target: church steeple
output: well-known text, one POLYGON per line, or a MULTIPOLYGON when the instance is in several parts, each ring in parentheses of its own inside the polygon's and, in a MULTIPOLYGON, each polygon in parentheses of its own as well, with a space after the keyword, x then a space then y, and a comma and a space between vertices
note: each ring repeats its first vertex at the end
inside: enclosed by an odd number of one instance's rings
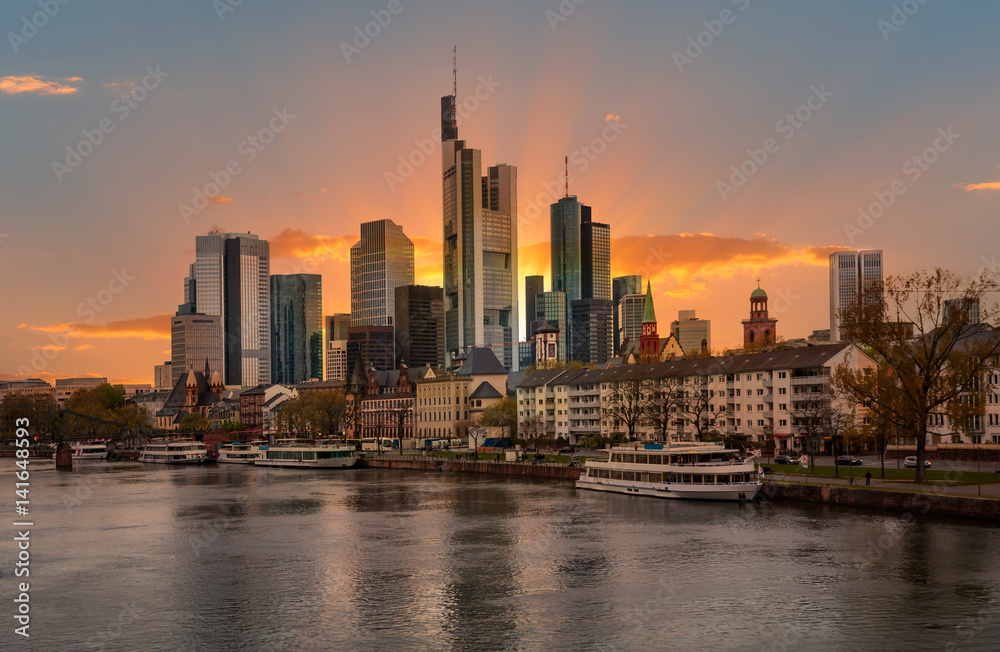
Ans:
POLYGON ((657 330, 657 325, 650 282, 648 281, 643 313, 643 318, 639 343, 639 363, 659 362, 660 346, 660 341, 657 330))
POLYGON ((644 304, 643 319, 643 323, 656 323, 656 320, 650 281, 647 281, 647 290, 644 304))

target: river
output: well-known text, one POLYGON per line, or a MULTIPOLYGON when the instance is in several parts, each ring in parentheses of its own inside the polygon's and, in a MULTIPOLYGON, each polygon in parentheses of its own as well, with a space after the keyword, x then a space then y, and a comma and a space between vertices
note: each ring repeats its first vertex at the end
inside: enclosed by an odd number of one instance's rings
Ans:
MULTIPOLYGON (((341 471, 267 469, 229 465, 168 468, 130 463, 83 463, 71 473, 53 471, 50 463, 32 461, 31 496, 30 634, 33 649, 100 650, 643 650, 996 650, 1000 626, 1000 528, 987 524, 778 502, 750 505, 694 503, 577 491, 570 482, 372 469, 341 471)), ((8 629, 0 635, 0 649, 21 640, 13 634, 16 546, 8 535, 0 550, 8 629)), ((0 479, 8 484, 13 522, 14 460, 0 460, 0 479)))

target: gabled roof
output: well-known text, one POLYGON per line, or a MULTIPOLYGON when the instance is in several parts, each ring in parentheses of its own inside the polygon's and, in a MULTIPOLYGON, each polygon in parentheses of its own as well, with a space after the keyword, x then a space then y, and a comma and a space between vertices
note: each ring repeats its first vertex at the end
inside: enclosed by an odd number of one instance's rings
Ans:
POLYGON ((486 399, 503 398, 503 395, 499 392, 489 383, 484 381, 477 387, 469 397, 471 399, 486 399))
POLYGON ((506 368, 500 363, 492 349, 484 347, 475 347, 470 350, 466 359, 460 368, 455 372, 457 376, 490 375, 507 374, 506 368))

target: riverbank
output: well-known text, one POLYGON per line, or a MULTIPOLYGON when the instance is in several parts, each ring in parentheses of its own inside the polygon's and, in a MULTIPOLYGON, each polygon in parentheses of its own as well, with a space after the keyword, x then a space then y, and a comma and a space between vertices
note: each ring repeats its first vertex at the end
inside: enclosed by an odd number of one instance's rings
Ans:
POLYGON ((360 460, 358 466, 362 467, 416 470, 436 472, 480 473, 502 475, 576 480, 580 477, 581 467, 571 467, 565 464, 513 462, 457 460, 453 458, 435 458, 421 459, 397 457, 373 457, 360 460))

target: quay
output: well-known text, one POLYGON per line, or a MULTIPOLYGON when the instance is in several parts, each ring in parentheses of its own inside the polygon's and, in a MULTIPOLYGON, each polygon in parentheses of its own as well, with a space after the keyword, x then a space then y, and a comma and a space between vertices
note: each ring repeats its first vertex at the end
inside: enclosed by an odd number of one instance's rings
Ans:
POLYGON ((454 458, 432 457, 413 455, 384 455, 364 458, 359 461, 358 467, 415 470, 437 472, 480 473, 501 475, 576 480, 580 477, 581 467, 557 463, 536 463, 526 460, 518 462, 475 460, 459 460, 454 458))

